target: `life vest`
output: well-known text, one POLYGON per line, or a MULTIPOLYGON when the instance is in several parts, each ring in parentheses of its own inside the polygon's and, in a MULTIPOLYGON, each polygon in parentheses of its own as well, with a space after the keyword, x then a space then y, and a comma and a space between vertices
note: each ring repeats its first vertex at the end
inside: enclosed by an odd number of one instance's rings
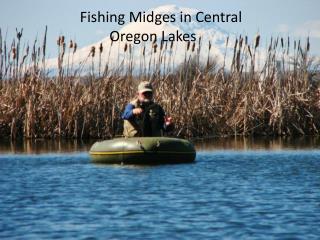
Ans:
POLYGON ((141 136, 139 137, 158 136, 163 136, 164 117, 165 115, 164 111, 160 105, 153 102, 147 104, 143 104, 137 99, 129 103, 133 105, 135 109, 139 107, 143 109, 143 113, 138 116, 134 116, 133 120, 124 120, 124 131, 123 133, 125 137, 136 137, 141 136))

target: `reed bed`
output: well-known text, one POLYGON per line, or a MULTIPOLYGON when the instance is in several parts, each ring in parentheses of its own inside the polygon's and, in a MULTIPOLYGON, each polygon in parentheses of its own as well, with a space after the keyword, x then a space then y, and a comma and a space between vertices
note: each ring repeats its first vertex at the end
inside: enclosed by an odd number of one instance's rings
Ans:
MULTIPOLYGON (((58 56, 57 61, 58 70, 54 76, 49 75, 46 66, 46 54, 47 28, 41 41, 36 41, 31 45, 22 45, 23 30, 17 30, 16 38, 10 44, 2 36, 0 28, 0 138, 111 138, 122 133, 121 113, 126 103, 134 97, 137 84, 143 80, 150 80, 156 89, 155 98, 175 121, 175 129, 172 135, 182 137, 198 137, 244 135, 284 136, 305 135, 318 135, 320 130, 320 94, 316 77, 320 68, 310 55, 310 46, 309 39, 304 43, 295 40, 280 38, 271 38, 265 51, 261 47, 259 34, 250 42, 247 36, 237 36, 233 46, 233 54, 231 66, 217 64, 211 52, 211 41, 206 43, 201 40, 186 44, 184 62, 175 66, 175 43, 153 43, 150 50, 147 45, 135 46, 126 43, 123 49, 115 43, 105 47, 102 42, 98 48, 93 46, 89 52, 86 61, 91 61, 91 70, 86 74, 81 74, 84 65, 74 66, 73 57, 77 50, 77 43, 60 35, 57 41, 58 56), (118 48, 119 56, 118 65, 111 68, 109 62, 110 48, 118 48), (106 64, 102 64, 102 51, 109 51, 106 64), (204 60, 200 55, 200 51, 208 51, 208 57, 204 60), (257 60, 262 53, 266 56, 262 63, 257 60), (136 57, 141 59, 138 65, 135 61, 136 57), (141 48, 135 56, 137 46, 141 48), (151 54, 145 54, 149 49, 151 54)), ((231 43, 229 38, 226 42, 226 50, 231 43)))

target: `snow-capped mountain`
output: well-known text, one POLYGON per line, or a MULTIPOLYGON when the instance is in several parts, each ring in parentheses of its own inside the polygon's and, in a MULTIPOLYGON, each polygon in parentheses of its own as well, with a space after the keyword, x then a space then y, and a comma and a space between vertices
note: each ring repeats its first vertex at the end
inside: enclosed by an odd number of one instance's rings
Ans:
MULTIPOLYGON (((163 31, 166 35, 178 31, 182 33, 195 33, 197 39, 195 43, 195 51, 192 53, 192 47, 193 43, 191 42, 189 51, 188 52, 189 56, 196 53, 199 46, 199 39, 201 36, 201 42, 200 59, 207 60, 208 55, 218 63, 222 64, 226 50, 226 41, 228 36, 233 35, 220 28, 214 23, 202 23, 196 22, 193 17, 192 23, 183 23, 179 21, 176 21, 172 23, 163 23, 159 26, 154 23, 142 22, 134 22, 126 24, 120 29, 115 29, 120 33, 129 33, 133 34, 138 33, 155 33, 160 37, 163 31), (211 45, 210 52, 209 51, 209 40, 211 45)), ((141 53, 145 45, 145 58, 159 54, 159 51, 155 54, 152 48, 152 42, 137 44, 124 41, 116 41, 111 44, 112 42, 109 35, 102 40, 91 45, 79 48, 74 54, 70 53, 69 57, 70 61, 73 61, 73 66, 81 65, 85 68, 94 65, 96 68, 100 61, 99 54, 99 49, 102 42, 103 50, 101 54, 101 65, 104 66, 108 62, 109 68, 119 66, 119 61, 121 61, 126 53, 124 51, 125 45, 129 46, 131 43, 131 49, 135 66, 139 66, 142 57, 141 53), (90 56, 90 52, 94 46, 95 48, 95 57, 90 56)), ((181 11, 194 16, 198 11, 197 9, 185 8, 179 7, 175 5, 166 5, 151 9, 147 13, 152 11, 156 14, 174 14, 177 16, 181 11)), ((174 62, 176 66, 185 60, 186 54, 187 42, 181 41, 175 41, 171 50, 168 47, 168 51, 174 51, 174 62)), ((50 59, 47 63, 48 67, 53 68, 57 67, 57 59, 50 59)), ((67 49, 64 58, 64 65, 67 65, 68 51, 67 49)), ((232 47, 232 36, 227 48, 232 47)), ((161 36, 157 43, 159 47, 160 45, 161 36)))

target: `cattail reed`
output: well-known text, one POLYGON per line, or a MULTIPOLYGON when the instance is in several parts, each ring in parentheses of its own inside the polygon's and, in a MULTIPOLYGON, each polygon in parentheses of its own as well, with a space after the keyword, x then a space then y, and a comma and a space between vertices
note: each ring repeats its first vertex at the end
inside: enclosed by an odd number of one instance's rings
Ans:
POLYGON ((83 64, 73 71, 73 57, 77 52, 77 43, 60 35, 57 40, 58 62, 58 75, 50 77, 41 73, 42 69, 41 61, 46 54, 46 38, 20 49, 19 41, 23 41, 21 28, 11 45, 4 41, 0 32, 0 128, 0 137, 15 138, 19 137, 36 138, 108 138, 122 133, 122 124, 121 113, 125 105, 136 93, 135 84, 142 80, 150 80, 155 85, 155 98, 175 121, 174 136, 194 137, 238 135, 318 135, 320 130, 320 101, 319 88, 312 79, 313 74, 319 74, 320 70, 316 62, 312 63, 310 40, 302 41, 286 38, 271 38, 266 45, 266 59, 262 61, 263 69, 257 66, 262 43, 259 34, 249 42, 248 36, 239 35, 235 40, 231 37, 226 37, 223 64, 215 62, 215 44, 212 38, 205 42, 203 38, 196 42, 189 42, 182 46, 185 62, 179 64, 176 58, 178 44, 152 42, 151 46, 143 45, 137 52, 134 46, 128 43, 116 45, 112 41, 89 48, 86 59, 93 61, 90 73, 81 73, 83 64), (118 51, 118 57, 114 68, 110 67, 110 55, 113 50, 118 51), (99 60, 99 75, 95 72, 94 65, 97 53, 99 60), (70 70, 64 59, 65 54, 72 57, 70 70), (102 56, 106 63, 104 71, 100 70, 102 56), (230 55, 232 62, 226 61, 227 51, 230 55), (22 58, 16 67, 19 51, 22 58), (135 68, 138 61, 141 69, 135 68), (310 73, 311 65, 315 71, 310 73), (108 57, 104 58, 105 51, 108 57))
POLYGON ((187 46, 186 50, 189 51, 190 45, 190 41, 187 42, 187 46))
POLYGON ((259 46, 260 42, 260 35, 258 35, 260 34, 256 35, 255 40, 255 47, 254 47, 256 50, 259 46))
POLYGON ((155 43, 156 44, 153 44, 154 53, 158 52, 157 51, 157 47, 159 46, 155 43))
POLYGON ((15 60, 17 55, 17 51, 15 47, 13 47, 12 50, 12 59, 15 60))
POLYGON ((96 50, 95 46, 92 46, 90 51, 90 55, 93 59, 95 56, 95 48, 96 50))
POLYGON ((101 56, 103 52, 103 45, 104 44, 100 43, 99 48, 99 74, 98 72, 100 78, 101 75, 101 56))

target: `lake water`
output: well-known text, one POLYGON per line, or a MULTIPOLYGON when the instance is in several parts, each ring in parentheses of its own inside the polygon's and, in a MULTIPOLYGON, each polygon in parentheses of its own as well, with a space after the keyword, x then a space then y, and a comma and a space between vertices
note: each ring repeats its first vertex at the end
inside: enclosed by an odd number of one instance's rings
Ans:
POLYGON ((174 165, 145 166, 96 165, 91 163, 87 151, 92 143, 38 141, 19 143, 2 143, 0 149, 0 239, 46 239, 57 238, 80 239, 320 239, 320 145, 317 139, 274 140, 258 139, 224 139, 196 143, 197 157, 195 163, 174 165))

